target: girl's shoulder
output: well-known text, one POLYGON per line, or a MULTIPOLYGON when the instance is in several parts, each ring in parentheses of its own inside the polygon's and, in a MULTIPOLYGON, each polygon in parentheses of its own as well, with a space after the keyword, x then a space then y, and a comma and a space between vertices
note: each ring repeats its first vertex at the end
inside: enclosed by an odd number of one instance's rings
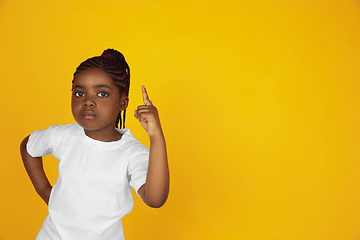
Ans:
POLYGON ((116 130, 122 134, 122 139, 120 140, 124 142, 128 145, 126 147, 130 150, 134 152, 148 152, 149 150, 146 146, 137 139, 135 137, 132 133, 129 128, 126 128, 122 129, 118 129, 116 130))
POLYGON ((59 131, 68 131, 70 132, 75 131, 81 129, 81 126, 79 124, 75 123, 70 123, 72 124, 55 125, 51 125, 53 126, 59 131))
POLYGON ((47 136, 50 138, 50 142, 54 137, 56 138, 60 137, 61 138, 68 136, 73 135, 77 133, 81 130, 81 126, 76 123, 71 123, 73 124, 56 125, 52 125, 50 126, 46 129, 42 130, 38 130, 32 133, 31 135, 35 136, 39 136, 43 137, 47 136))
POLYGON ((75 123, 70 123, 72 124, 55 125, 50 125, 47 129, 37 130, 38 131, 55 131, 53 130, 62 131, 69 131, 81 128, 81 126, 79 124, 75 123))

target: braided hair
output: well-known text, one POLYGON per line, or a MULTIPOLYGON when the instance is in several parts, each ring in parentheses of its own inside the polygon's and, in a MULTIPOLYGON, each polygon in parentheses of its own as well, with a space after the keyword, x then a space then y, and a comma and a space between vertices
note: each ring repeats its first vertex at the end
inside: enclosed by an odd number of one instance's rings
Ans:
MULTIPOLYGON (((128 65, 124 58, 123 54, 113 49, 108 49, 103 52, 101 56, 98 56, 90 58, 81 63, 77 68, 74 74, 75 79, 75 75, 85 70, 93 68, 97 68, 102 70, 108 74, 112 78, 114 83, 118 88, 120 97, 123 92, 127 96, 129 95, 130 77, 130 70, 128 65)), ((126 108, 123 112, 123 116, 121 116, 121 111, 119 112, 115 123, 115 127, 118 127, 120 123, 120 128, 125 128, 125 124, 126 108)), ((74 85, 74 78, 72 82, 74 85)))

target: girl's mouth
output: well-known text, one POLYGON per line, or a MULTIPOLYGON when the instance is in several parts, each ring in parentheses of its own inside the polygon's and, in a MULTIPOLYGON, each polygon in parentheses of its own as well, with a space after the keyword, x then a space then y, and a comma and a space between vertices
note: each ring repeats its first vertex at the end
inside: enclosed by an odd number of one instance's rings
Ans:
POLYGON ((88 120, 91 120, 95 118, 96 116, 96 114, 94 112, 90 111, 86 111, 83 113, 83 117, 88 120))

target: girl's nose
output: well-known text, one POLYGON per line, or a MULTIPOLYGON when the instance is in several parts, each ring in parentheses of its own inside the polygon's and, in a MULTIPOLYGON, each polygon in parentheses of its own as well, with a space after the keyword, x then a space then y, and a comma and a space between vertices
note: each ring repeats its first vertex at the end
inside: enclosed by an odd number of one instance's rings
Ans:
POLYGON ((86 98, 83 103, 83 106, 86 107, 95 107, 96 106, 95 102, 91 99, 90 98, 86 98))

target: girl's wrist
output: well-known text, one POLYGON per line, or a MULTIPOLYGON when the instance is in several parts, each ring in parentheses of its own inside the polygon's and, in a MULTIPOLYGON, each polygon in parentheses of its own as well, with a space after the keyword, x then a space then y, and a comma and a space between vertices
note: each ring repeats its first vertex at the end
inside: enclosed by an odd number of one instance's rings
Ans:
POLYGON ((151 134, 151 136, 149 133, 150 141, 152 141, 163 140, 164 138, 164 136, 162 130, 159 131, 159 132, 151 134))

